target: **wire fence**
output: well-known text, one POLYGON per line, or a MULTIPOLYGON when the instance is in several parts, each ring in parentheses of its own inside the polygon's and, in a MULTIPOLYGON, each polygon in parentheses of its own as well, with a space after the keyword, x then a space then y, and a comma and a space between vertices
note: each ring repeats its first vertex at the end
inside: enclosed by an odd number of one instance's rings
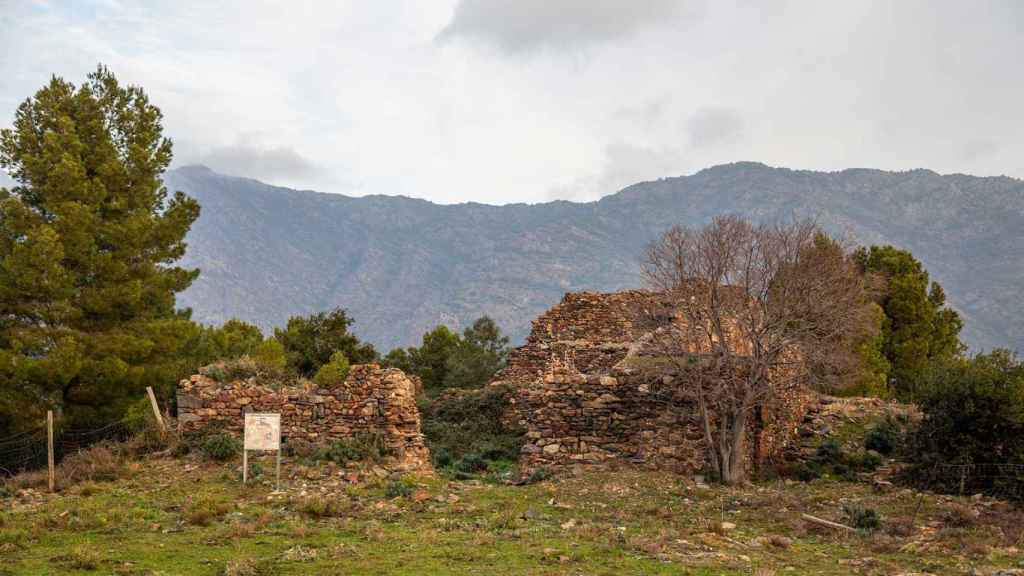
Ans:
POLYGON ((943 464, 936 466, 931 476, 927 481, 929 486, 939 491, 962 495, 971 495, 980 493, 1007 500, 1024 501, 1024 464, 1010 463, 973 463, 969 464, 943 464))
MULTIPOLYGON (((48 464, 48 442, 46 425, 43 425, 0 440, 0 477, 6 477, 29 471, 44 469, 48 464)), ((94 429, 70 428, 55 425, 53 446, 55 463, 59 463, 65 456, 88 448, 98 443, 110 441, 117 442, 124 441, 132 436, 132 429, 123 422, 115 422, 94 429)))

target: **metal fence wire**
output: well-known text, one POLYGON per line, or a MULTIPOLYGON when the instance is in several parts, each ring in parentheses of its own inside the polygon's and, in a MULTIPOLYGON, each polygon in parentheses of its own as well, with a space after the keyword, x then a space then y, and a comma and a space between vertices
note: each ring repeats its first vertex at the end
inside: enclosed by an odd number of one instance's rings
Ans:
MULTIPOLYGON (((12 476, 22 472, 47 468, 47 426, 40 426, 0 440, 0 477, 12 476)), ((88 448, 96 444, 109 441, 118 442, 127 440, 132 434, 131 429, 122 422, 116 422, 92 429, 54 427, 54 459, 57 464, 68 455, 88 448)))
POLYGON ((1010 463, 972 463, 970 464, 941 464, 934 467, 925 482, 928 487, 941 492, 963 495, 971 495, 980 493, 1007 500, 1024 501, 1024 464, 1010 463))

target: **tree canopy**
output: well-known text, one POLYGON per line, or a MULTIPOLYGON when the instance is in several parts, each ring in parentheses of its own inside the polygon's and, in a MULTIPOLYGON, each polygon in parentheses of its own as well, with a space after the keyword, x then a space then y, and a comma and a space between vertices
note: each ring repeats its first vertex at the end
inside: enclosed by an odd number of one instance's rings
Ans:
POLYGON ((420 347, 394 348, 384 359, 385 363, 421 378, 425 391, 435 392, 449 388, 476 388, 484 385, 504 364, 509 350, 509 340, 491 318, 484 316, 478 319, 460 335, 442 324, 424 334, 420 347))
POLYGON ((946 306, 944 289, 936 282, 931 281, 922 264, 908 251, 889 246, 873 246, 857 250, 854 257, 863 272, 878 279, 877 302, 884 313, 881 324, 880 352, 891 367, 889 378, 898 397, 911 400, 916 398, 919 385, 930 365, 935 362, 943 362, 958 356, 966 349, 958 337, 963 324, 958 312, 946 306))
POLYGON ((315 313, 308 316, 292 316, 283 329, 275 329, 274 336, 284 347, 288 365, 304 377, 313 377, 322 366, 331 362, 331 355, 340 351, 350 363, 357 364, 377 361, 378 355, 372 344, 362 342, 348 330, 353 323, 343 308, 336 308, 330 311, 315 313))
POLYGON ((175 311, 175 295, 189 286, 199 272, 174 265, 185 254, 185 235, 200 213, 198 203, 179 192, 170 194, 160 180, 172 157, 172 143, 162 135, 162 114, 139 87, 121 85, 110 71, 101 66, 80 87, 56 77, 18 107, 12 128, 0 130, 0 163, 18 184, 0 192, 0 379, 5 382, 5 402, 17 404, 16 413, 29 417, 53 407, 75 418, 102 418, 119 412, 127 395, 134 397, 173 357, 194 330, 187 313, 175 311))

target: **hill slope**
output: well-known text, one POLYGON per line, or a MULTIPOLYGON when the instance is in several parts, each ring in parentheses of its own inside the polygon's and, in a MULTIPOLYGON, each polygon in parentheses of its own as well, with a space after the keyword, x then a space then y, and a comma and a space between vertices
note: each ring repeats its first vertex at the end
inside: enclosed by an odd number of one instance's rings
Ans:
POLYGON ((828 173, 772 168, 755 162, 717 166, 689 176, 636 184, 596 202, 493 206, 477 204, 441 205, 403 197, 372 196, 357 198, 272 187, 253 180, 223 176, 201 167, 184 167, 167 173, 168 187, 189 193, 202 203, 202 215, 190 233, 186 264, 202 268, 200 279, 180 298, 180 305, 192 307, 198 320, 218 323, 234 316, 268 327, 281 324, 289 316, 343 305, 356 320, 355 332, 384 349, 417 341, 422 333, 439 322, 462 328, 482 313, 490 314, 518 340, 527 334, 530 320, 559 300, 566 290, 616 290, 640 285, 637 259, 646 243, 671 223, 703 224, 715 215, 734 212, 759 220, 811 215, 831 230, 864 244, 886 242, 910 249, 946 288, 952 302, 967 317, 966 338, 975 349, 1003 346, 1024 350, 1024 324, 1015 320, 1024 270, 1024 181, 939 174, 925 170, 898 172, 857 169, 828 173))

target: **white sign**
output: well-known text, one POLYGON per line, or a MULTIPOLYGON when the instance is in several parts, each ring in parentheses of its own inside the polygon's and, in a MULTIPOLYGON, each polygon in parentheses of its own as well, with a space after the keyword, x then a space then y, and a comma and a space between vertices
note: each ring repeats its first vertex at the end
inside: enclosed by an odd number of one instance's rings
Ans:
POLYGON ((245 413, 244 418, 244 450, 260 450, 275 451, 280 449, 280 414, 260 413, 245 413))

